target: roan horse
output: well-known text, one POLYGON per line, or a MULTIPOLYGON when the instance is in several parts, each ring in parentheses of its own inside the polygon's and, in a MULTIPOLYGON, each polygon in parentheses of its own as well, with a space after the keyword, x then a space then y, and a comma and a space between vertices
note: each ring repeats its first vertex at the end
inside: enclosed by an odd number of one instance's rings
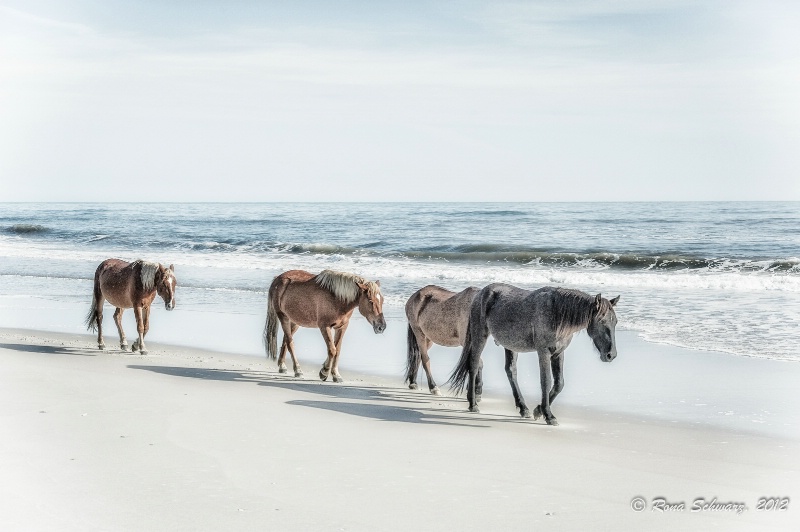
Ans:
MULTIPOLYGON (((406 380, 410 389, 418 389, 416 381, 419 368, 421 362, 426 373, 430 392, 435 395, 440 395, 440 391, 432 376, 428 351, 433 344, 450 347, 463 346, 467 330, 472 302, 479 289, 475 287, 470 287, 458 293, 453 292, 435 285, 429 285, 413 293, 406 303, 405 310, 408 321, 406 380)), ((481 395, 482 381, 480 372, 476 379, 477 395, 481 395)))
POLYGON ((541 403, 532 413, 536 420, 543 414, 548 425, 558 425, 550 406, 563 387, 563 370, 564 352, 575 333, 585 328, 604 362, 610 362, 616 357, 615 330, 617 320, 614 308, 620 298, 605 299, 599 294, 593 297, 581 291, 546 286, 532 292, 499 282, 484 287, 475 298, 471 310, 468 332, 460 360, 449 380, 454 390, 461 392, 466 382, 469 411, 478 412, 475 395, 477 373, 482 352, 489 334, 505 349, 505 368, 516 404, 522 417, 532 417, 517 385, 516 364, 518 352, 538 352, 541 387, 541 403))
POLYGON ((102 332, 103 310, 104 301, 107 300, 116 307, 114 318, 119 333, 121 350, 127 350, 128 346, 123 329, 121 320, 124 309, 133 308, 137 325, 138 338, 132 346, 132 351, 148 354, 143 340, 149 329, 150 307, 157 293, 164 300, 167 311, 175 308, 176 279, 174 273, 174 266, 165 267, 157 263, 138 260, 131 263, 116 259, 107 259, 100 264, 95 273, 92 305, 86 319, 87 327, 98 332, 98 349, 105 349, 102 332))
POLYGON ((368 281, 354 274, 325 270, 317 275, 301 270, 291 270, 278 275, 271 283, 268 295, 268 310, 264 333, 264 341, 267 355, 274 360, 277 356, 277 327, 280 322, 283 332, 283 340, 278 361, 279 373, 286 373, 285 357, 287 349, 292 357, 295 375, 299 378, 303 374, 295 354, 293 336, 299 326, 319 329, 327 346, 327 358, 319 373, 320 380, 326 381, 331 374, 334 382, 343 382, 338 367, 343 337, 355 307, 371 324, 376 334, 382 333, 387 326, 382 311, 383 299, 378 281, 368 281))

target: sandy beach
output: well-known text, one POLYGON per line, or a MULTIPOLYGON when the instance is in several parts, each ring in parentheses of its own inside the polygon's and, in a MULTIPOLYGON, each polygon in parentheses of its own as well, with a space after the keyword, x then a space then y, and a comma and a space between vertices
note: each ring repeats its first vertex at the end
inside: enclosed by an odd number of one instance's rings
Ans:
MULTIPOLYGON (((562 425, 555 427, 517 417, 508 393, 491 393, 483 400, 481 414, 467 413, 464 399, 405 389, 399 379, 347 372, 345 384, 321 383, 308 365, 305 381, 279 375, 274 364, 253 356, 150 343, 150 355, 95 350, 91 336, 0 329, 0 530, 480 530, 529 530, 544 527, 555 530, 792 530, 800 523, 794 497, 800 493, 800 474, 797 464, 800 440, 791 426, 782 436, 742 424, 741 431, 722 424, 621 413, 582 403, 587 400, 578 394, 554 407, 562 425), (757 509, 761 497, 790 497, 787 511, 757 509), (661 512, 658 506, 682 504, 673 511, 661 512)), ((762 368, 757 380, 766 390, 797 379, 795 364, 751 359, 762 368)), ((775 408, 778 417, 795 409, 794 395, 775 408)), ((729 384, 753 371, 732 369, 729 384)), ((755 388, 733 393, 756 398, 755 388)), ((635 399, 636 386, 627 392, 635 399)))
POLYGON ((0 0, 0 532, 215 532, 800 531, 800 32, 800 3, 659 1, 177 2, 0 0), (481 366, 482 401, 453 392, 481 366), (284 341, 291 352, 286 375, 272 358, 284 341), (519 417, 544 410, 546 420, 519 417))

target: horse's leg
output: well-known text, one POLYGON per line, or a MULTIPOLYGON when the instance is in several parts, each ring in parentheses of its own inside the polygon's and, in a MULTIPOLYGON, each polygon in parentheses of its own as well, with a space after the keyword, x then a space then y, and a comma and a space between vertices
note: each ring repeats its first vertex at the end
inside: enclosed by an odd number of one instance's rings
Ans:
POLYGON ((551 364, 553 379, 553 387, 549 395, 549 401, 551 405, 556 397, 564 387, 563 368, 564 355, 563 351, 551 357, 551 364))
POLYGON ((478 378, 478 373, 481 373, 482 363, 481 355, 489 335, 489 331, 485 313, 485 302, 475 303, 472 308, 461 357, 459 361, 459 370, 467 369, 467 399, 470 412, 479 413, 476 395, 478 382, 482 385, 482 376, 478 378))
POLYGON ((418 389, 417 380, 418 372, 421 361, 421 354, 423 347, 428 345, 428 340, 420 329, 416 326, 409 323, 408 329, 407 350, 407 379, 410 389, 414 390, 418 389))
POLYGON ((106 348, 104 343, 102 329, 104 299, 100 298, 97 303, 96 311, 97 315, 98 343, 98 349, 103 350, 106 348))
POLYGON ((478 334, 473 335, 471 343, 471 356, 469 360, 469 374, 467 392, 467 398, 470 412, 480 412, 477 405, 478 399, 478 383, 482 384, 482 375, 479 381, 478 376, 481 372, 482 364, 481 354, 485 346, 488 335, 488 330, 484 331, 478 331, 478 334))
POLYGON ((424 338, 423 342, 419 342, 421 359, 421 362, 427 376, 429 391, 434 395, 441 395, 441 393, 433 378, 430 363, 430 359, 428 353, 428 351, 433 344, 432 339, 424 338))
POLYGON ((281 325, 283 332, 283 338, 278 360, 277 359, 278 365, 279 373, 287 373, 288 371, 285 362, 286 351, 288 351, 295 362, 296 370, 296 376, 302 376, 297 374, 297 366, 293 340, 293 336, 299 326, 293 322, 284 314, 279 314, 278 319, 281 325))
MULTIPOLYGON (((297 377, 303 377, 303 372, 297 359, 294 348, 293 340, 293 336, 299 327, 296 323, 290 322, 291 333, 287 347, 293 362, 294 376, 297 377)), ((283 368, 286 372, 286 367, 284 362, 283 368)), ((284 333, 284 340, 286 339, 286 335, 284 333)), ((283 356, 285 360, 285 352, 283 356)))
POLYGON ((138 339, 134 343, 132 347, 132 351, 139 351, 141 355, 146 355, 147 353, 144 343, 144 334, 145 330, 144 325, 144 315, 145 311, 143 307, 137 305, 134 309, 134 314, 136 319, 137 325, 138 339))
POLYGON ((122 317, 124 309, 120 308, 116 308, 114 315, 114 320, 116 325, 118 329, 120 341, 120 347, 123 351, 127 351, 128 347, 128 344, 126 340, 122 324, 122 317))
POLYGON ((517 358, 518 354, 508 349, 505 349, 505 371, 511 387, 516 406, 519 410, 520 414, 523 418, 531 418, 531 413, 526 405, 518 385, 517 376, 517 358))
POLYGON ((292 328, 293 323, 285 316, 281 316, 279 319, 283 332, 283 337, 279 355, 277 361, 279 373, 283 374, 288 372, 285 362, 286 351, 289 347, 289 344, 292 342, 294 330, 292 328))
POLYGON ((332 332, 330 327, 324 326, 319 327, 327 348, 327 358, 319 373, 319 378, 324 381, 326 381, 330 373, 333 366, 335 355, 335 346, 332 332))
POLYGON ((538 419, 543 414, 548 425, 559 425, 550 408, 550 391, 553 380, 551 374, 551 354, 548 350, 544 349, 538 352, 539 358, 540 380, 542 395, 541 403, 534 411, 534 419, 538 419))
POLYGON ((150 304, 149 306, 144 307, 143 312, 143 318, 144 326, 143 339, 149 331, 149 319, 151 308, 150 304))
POLYGON ((287 349, 289 349, 290 345, 293 341, 293 335, 294 331, 292 328, 292 322, 285 315, 279 314, 278 319, 281 325, 283 332, 283 337, 280 352, 277 361, 279 373, 287 373, 288 371, 285 364, 285 358, 287 349))
MULTIPOLYGON (((553 378, 553 386, 549 393, 549 402, 552 406, 553 401, 563 388, 564 384, 563 371, 563 367, 564 355, 563 357, 563 351, 551 357, 551 362, 550 362, 553 378)), ((538 405, 533 412, 536 419, 541 416, 541 409, 538 405)))
POLYGON ((283 374, 288 372, 285 362, 285 358, 288 347, 288 335, 284 333, 279 354, 277 361, 279 373, 283 374))
POLYGON ((481 401, 483 384, 482 373, 484 363, 481 357, 475 380, 475 394, 476 402, 478 403, 481 401))
POLYGON ((331 372, 334 382, 341 383, 343 379, 340 374, 338 368, 338 363, 341 352, 341 347, 344 334, 350 322, 346 322, 341 328, 335 330, 334 343, 335 352, 332 366, 331 367, 331 372))

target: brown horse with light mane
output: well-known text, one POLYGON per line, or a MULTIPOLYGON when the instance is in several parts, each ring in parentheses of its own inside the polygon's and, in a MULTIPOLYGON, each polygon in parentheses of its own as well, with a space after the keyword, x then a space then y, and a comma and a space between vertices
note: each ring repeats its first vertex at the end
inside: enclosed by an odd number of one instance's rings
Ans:
POLYGON ((267 356, 278 360, 279 373, 287 373, 285 358, 287 349, 292 357, 295 377, 301 377, 303 373, 295 354, 293 335, 298 327, 319 328, 327 347, 327 358, 319 373, 320 380, 326 381, 330 374, 336 383, 344 381, 337 370, 343 337, 355 308, 370 322, 376 335, 382 333, 387 326, 382 311, 383 298, 378 281, 369 281, 355 274, 325 270, 317 275, 301 270, 291 270, 278 275, 271 283, 268 294, 268 312, 264 332, 264 340, 267 356), (277 328, 279 322, 283 331, 283 339, 279 357, 277 357, 277 328))
POLYGON ((133 344, 132 351, 147 354, 143 339, 149 329, 150 307, 157 293, 163 299, 167 310, 172 310, 175 306, 176 279, 174 273, 174 266, 165 267, 160 264, 138 260, 131 263, 116 259, 107 259, 100 264, 95 273, 94 288, 92 305, 86 321, 88 329, 98 331, 98 349, 105 349, 102 331, 103 307, 105 299, 117 308, 113 316, 119 332, 121 350, 127 350, 128 346, 122 326, 121 319, 124 309, 133 308, 137 324, 138 339, 133 344))
MULTIPOLYGON (((474 297, 481 290, 472 286, 458 293, 434 285, 428 285, 415 292, 406 303, 405 310, 408 321, 406 381, 411 389, 417 389, 417 374, 421 363, 426 373, 430 392, 435 395, 441 395, 440 391, 432 376, 428 351, 433 344, 452 347, 463 346, 468 326, 471 307, 474 297)), ((478 376, 479 394, 482 387, 482 379, 478 376)))

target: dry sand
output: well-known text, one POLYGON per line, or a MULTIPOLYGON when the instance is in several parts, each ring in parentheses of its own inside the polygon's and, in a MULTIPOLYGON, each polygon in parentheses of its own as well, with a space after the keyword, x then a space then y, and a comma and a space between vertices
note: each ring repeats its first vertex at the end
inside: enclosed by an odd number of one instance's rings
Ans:
POLYGON ((149 343, 150 356, 96 351, 91 336, 0 330, 0 530, 109 531, 260 530, 800 530, 800 440, 756 432, 639 417, 567 404, 557 405, 558 428, 518 418, 505 397, 484 399, 481 414, 468 414, 462 398, 438 397, 401 387, 400 382, 349 373, 343 385, 318 382, 309 365, 305 381, 277 374, 274 364, 251 356, 218 353, 149 343), (696 498, 745 504, 746 511, 690 511, 696 498), (762 496, 793 497, 786 512, 756 510, 762 496), (650 507, 657 496, 686 506, 683 511, 660 513, 650 507), (635 512, 630 503, 635 496, 645 497, 646 510, 635 512))

